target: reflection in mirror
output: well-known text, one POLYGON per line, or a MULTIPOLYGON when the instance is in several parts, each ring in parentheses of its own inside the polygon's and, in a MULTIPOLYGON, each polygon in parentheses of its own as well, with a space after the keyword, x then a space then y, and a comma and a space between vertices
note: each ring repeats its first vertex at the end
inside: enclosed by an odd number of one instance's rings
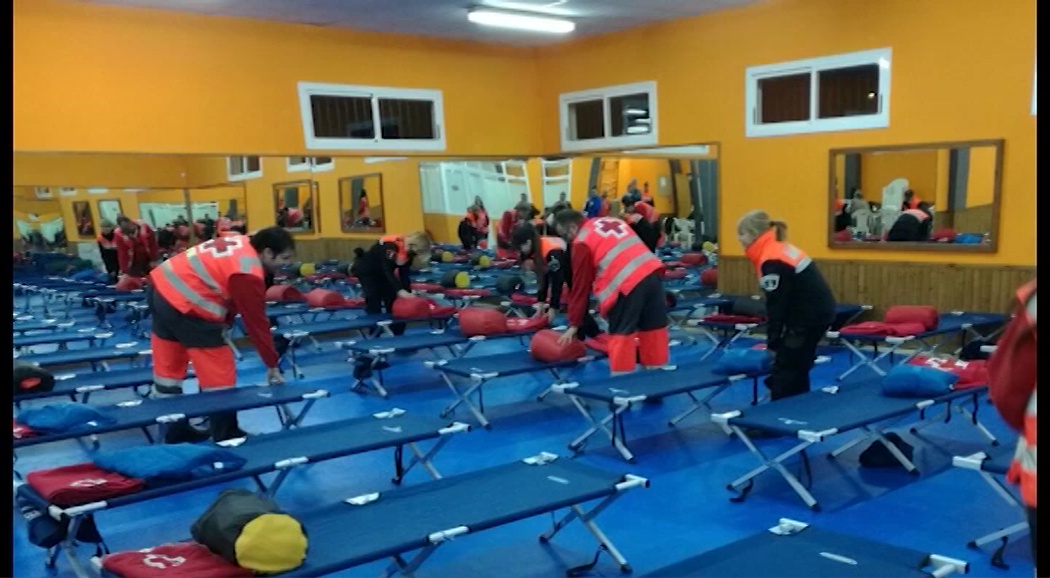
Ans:
POLYGON ((382 177, 380 173, 341 178, 338 182, 339 189, 342 230, 346 232, 385 233, 385 226, 382 183, 382 177))
POLYGON ((195 237, 200 241, 209 240, 219 235, 230 233, 247 233, 246 201, 245 186, 241 183, 226 185, 220 185, 208 187, 200 187, 189 190, 190 211, 195 237))
POLYGON ((117 220, 123 213, 120 201, 118 200, 101 200, 97 202, 98 212, 101 220, 116 224, 117 220))
POLYGON ((72 204, 72 211, 76 227, 78 238, 88 239, 95 237, 95 225, 93 216, 90 208, 90 204, 86 201, 74 201, 72 204))
POLYGON ((830 243, 832 247, 845 248, 871 247, 911 249, 940 249, 964 251, 993 251, 996 239, 1001 168, 1002 141, 978 141, 915 146, 833 150, 830 157, 830 184, 832 199, 830 211, 830 243))
POLYGON ((185 199, 185 191, 181 189, 160 189, 158 190, 142 190, 137 192, 136 197, 138 201, 140 220, 144 221, 156 232, 159 250, 163 253, 169 253, 188 248, 191 240, 189 222, 187 218, 188 212, 185 199))
POLYGON ((311 233, 315 231, 316 207, 316 200, 318 189, 316 182, 309 180, 303 180, 273 184, 276 213, 275 218, 276 224, 293 233, 311 233))
POLYGON ((49 187, 16 187, 14 189, 13 213, 15 245, 21 247, 23 251, 44 252, 66 249, 67 239, 59 201, 55 198, 56 190, 49 187))

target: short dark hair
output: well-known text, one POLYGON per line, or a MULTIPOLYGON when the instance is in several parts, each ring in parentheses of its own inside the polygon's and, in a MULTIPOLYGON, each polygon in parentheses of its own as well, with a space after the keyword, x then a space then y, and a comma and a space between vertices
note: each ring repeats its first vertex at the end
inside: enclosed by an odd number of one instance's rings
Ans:
POLYGON ((519 247, 526 242, 530 240, 535 240, 538 236, 536 228, 530 223, 525 222, 516 225, 512 233, 512 243, 515 247, 519 247))
POLYGON ((295 249, 295 243, 293 238, 290 233, 281 227, 276 226, 272 226, 260 230, 251 236, 251 245, 258 253, 262 253, 266 249, 270 249, 273 254, 276 255, 295 249))
POLYGON ((123 214, 121 214, 117 216, 116 220, 116 224, 119 226, 127 222, 129 222, 132 220, 123 214))
POLYGON ((584 215, 581 213, 572 209, 563 209, 558 211, 554 214, 555 224, 557 226, 563 226, 571 224, 581 225, 584 221, 584 215))

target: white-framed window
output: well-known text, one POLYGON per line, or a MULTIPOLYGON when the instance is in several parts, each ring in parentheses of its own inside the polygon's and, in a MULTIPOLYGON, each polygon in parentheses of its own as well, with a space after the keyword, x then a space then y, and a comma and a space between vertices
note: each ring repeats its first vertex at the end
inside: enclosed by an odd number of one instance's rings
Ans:
POLYGON ((442 90, 410 89, 299 82, 298 88, 306 148, 313 150, 398 150, 443 151, 446 147, 442 90))
POLYGON ((326 172, 334 169, 334 159, 331 157, 316 157, 297 156, 293 157, 287 157, 287 172, 326 172))
POLYGON ((227 170, 229 181, 242 181, 262 177, 262 168, 260 156, 233 156, 227 158, 227 170))
POLYGON ((559 99, 561 144, 562 151, 572 151, 621 147, 652 146, 658 144, 657 101, 656 81, 650 81, 561 94, 559 99))
POLYGON ((34 191, 37 199, 45 200, 54 198, 53 190, 49 187, 36 187, 34 191))
POLYGON ((746 70, 745 111, 746 136, 754 137, 885 128, 889 127, 892 49, 885 48, 768 65, 750 67, 746 70))

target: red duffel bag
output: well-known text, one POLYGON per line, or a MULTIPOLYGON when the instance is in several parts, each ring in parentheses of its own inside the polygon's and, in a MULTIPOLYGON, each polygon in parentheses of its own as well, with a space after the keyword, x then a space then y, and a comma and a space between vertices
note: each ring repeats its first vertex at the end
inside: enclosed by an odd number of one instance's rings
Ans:
POLYGON ((345 305, 345 298, 338 292, 333 290, 319 289, 314 289, 305 295, 306 302, 310 307, 321 308, 341 307, 345 305))
POLYGON ((680 268, 676 269, 663 269, 663 278, 668 279, 681 279, 687 277, 687 270, 680 268))
POLYGON ((701 272, 700 279, 701 285, 706 286, 716 287, 718 283, 718 273, 717 268, 710 268, 701 272))
POLYGON ((507 332, 507 318, 502 312, 493 309, 478 307, 466 307, 459 312, 459 325, 462 333, 467 337, 500 335, 507 332))
POLYGON ((892 306, 887 309, 883 321, 888 324, 892 325, 906 323, 919 323, 927 330, 931 330, 936 329, 939 323, 939 315, 936 308, 931 306, 915 306, 902 305, 898 306, 892 306))
POLYGON ((507 330, 514 333, 536 331, 549 327, 549 318, 545 315, 540 315, 529 318, 506 318, 506 326, 507 330))
POLYGON ((277 302, 281 303, 296 302, 304 302, 306 299, 298 289, 289 285, 275 285, 267 288, 264 299, 268 302, 277 302))
POLYGON ((391 315, 395 318, 405 319, 430 317, 432 301, 422 297, 412 296, 410 297, 400 297, 395 300, 391 309, 391 315))
POLYGON ((537 332, 530 342, 530 352, 534 359, 543 362, 553 362, 573 360, 586 356, 586 347, 582 341, 573 339, 563 344, 557 343, 563 334, 547 329, 537 332))
POLYGON ((708 261, 707 256, 703 253, 684 253, 679 259, 684 265, 691 266, 700 266, 705 265, 708 261))
POLYGON ((242 568, 231 563, 205 546, 194 542, 167 544, 144 550, 119 552, 104 556, 101 561, 103 568, 116 576, 150 576, 158 578, 238 578, 255 575, 253 571, 242 568))

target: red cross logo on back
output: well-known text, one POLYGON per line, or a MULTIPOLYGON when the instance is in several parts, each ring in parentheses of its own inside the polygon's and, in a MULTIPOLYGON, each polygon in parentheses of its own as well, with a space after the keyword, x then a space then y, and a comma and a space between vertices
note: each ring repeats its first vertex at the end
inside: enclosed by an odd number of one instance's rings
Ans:
POLYGON ((601 236, 606 237, 613 237, 621 239, 627 236, 628 232, 625 227, 623 222, 615 219, 610 219, 604 218, 599 220, 595 227, 595 231, 601 236))
POLYGON ((238 236, 236 237, 219 237, 211 240, 200 245, 200 251, 208 252, 216 257, 221 257, 230 255, 236 249, 243 247, 242 237, 238 236))

